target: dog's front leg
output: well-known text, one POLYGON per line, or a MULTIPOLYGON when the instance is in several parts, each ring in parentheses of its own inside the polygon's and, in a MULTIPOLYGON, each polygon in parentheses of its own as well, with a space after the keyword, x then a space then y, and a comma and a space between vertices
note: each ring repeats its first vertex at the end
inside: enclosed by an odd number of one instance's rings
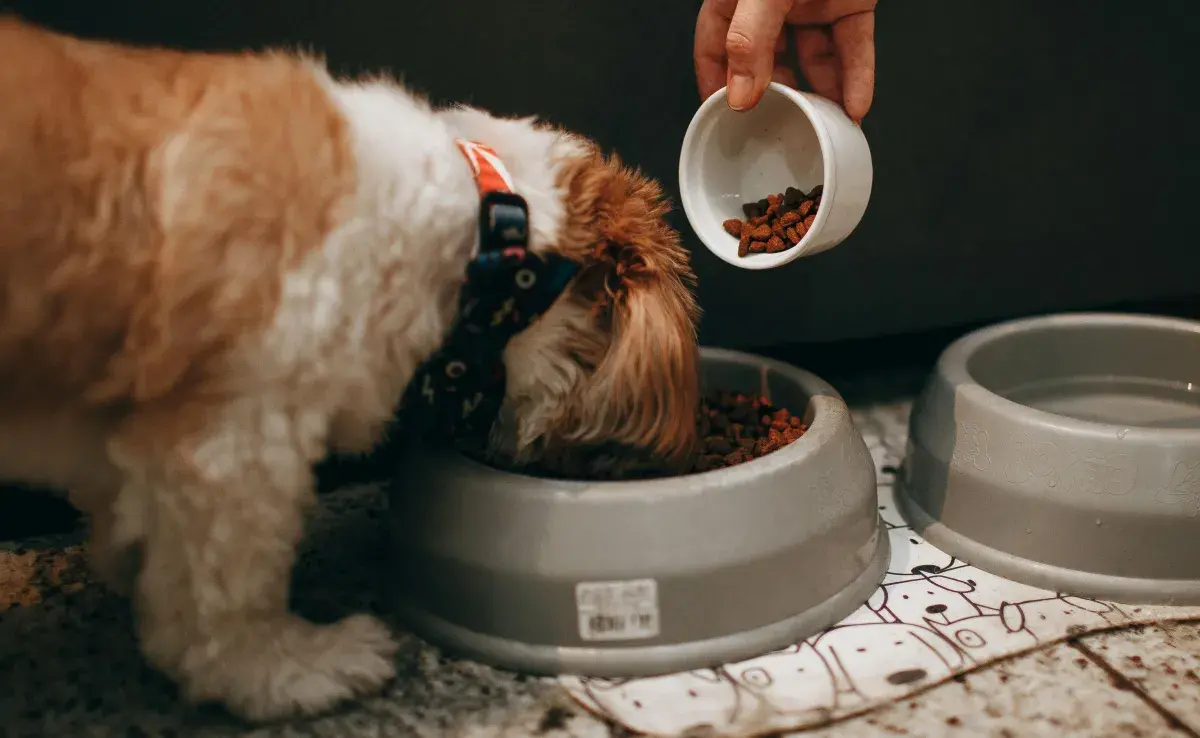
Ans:
POLYGON ((88 516, 89 537, 87 546, 89 563, 93 571, 110 590, 124 597, 133 596, 137 575, 141 567, 141 542, 144 529, 144 511, 127 498, 119 498, 119 487, 114 484, 111 488, 104 486, 77 485, 68 493, 71 503, 88 516))
POLYGON ((384 624, 368 615, 355 615, 330 625, 315 625, 287 611, 289 580, 296 547, 302 532, 304 507, 312 498, 312 477, 308 460, 313 442, 302 439, 301 424, 252 402, 235 412, 222 412, 221 419, 174 441, 150 419, 131 425, 118 461, 148 506, 136 605, 142 648, 149 662, 178 680, 186 696, 196 702, 217 701, 250 720, 266 720, 323 711, 346 699, 378 689, 394 675, 395 643, 384 624))

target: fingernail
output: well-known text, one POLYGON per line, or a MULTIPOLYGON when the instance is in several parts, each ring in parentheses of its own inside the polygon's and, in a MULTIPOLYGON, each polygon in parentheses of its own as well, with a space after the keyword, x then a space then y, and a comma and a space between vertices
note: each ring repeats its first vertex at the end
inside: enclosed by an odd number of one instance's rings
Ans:
POLYGON ((736 111, 744 111, 751 106, 753 91, 753 78, 747 75, 734 75, 728 84, 727 101, 730 108, 736 111))

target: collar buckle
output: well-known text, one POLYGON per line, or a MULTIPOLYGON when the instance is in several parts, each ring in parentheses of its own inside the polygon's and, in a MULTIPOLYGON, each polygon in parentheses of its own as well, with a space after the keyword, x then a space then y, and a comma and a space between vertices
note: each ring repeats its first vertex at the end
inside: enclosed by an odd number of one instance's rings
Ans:
POLYGON ((528 241, 529 220, 528 206, 524 198, 514 193, 499 191, 491 191, 483 194, 481 201, 479 225, 481 252, 498 252, 511 248, 526 248, 528 241))

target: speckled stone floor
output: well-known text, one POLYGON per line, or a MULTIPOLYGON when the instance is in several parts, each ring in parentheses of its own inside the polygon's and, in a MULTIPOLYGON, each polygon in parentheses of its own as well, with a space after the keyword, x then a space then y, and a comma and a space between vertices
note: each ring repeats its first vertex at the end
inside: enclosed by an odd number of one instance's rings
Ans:
MULTIPOLYGON (((412 637, 406 638, 398 658, 400 676, 383 695, 317 720, 253 730, 217 709, 189 709, 177 702, 172 685, 142 664, 136 652, 128 604, 105 591, 89 577, 77 535, 0 544, 0 714, 0 736, 212 736, 449 736, 481 726, 500 728, 515 722, 555 724, 561 712, 575 710, 554 684, 447 658, 412 637)), ((326 495, 311 522, 311 532, 296 577, 296 608, 317 620, 330 620, 357 609, 382 610, 376 596, 385 580, 383 512, 385 501, 377 487, 357 487, 326 495)))
MULTIPOLYGON (((134 644, 128 606, 89 578, 83 557, 80 532, 0 543, 0 737, 237 736, 315 738, 419 737, 620 736, 628 732, 582 710, 551 680, 529 678, 446 657, 413 637, 405 637, 398 658, 400 677, 381 695, 319 719, 254 728, 216 709, 192 709, 179 704, 170 684, 142 664, 134 644)), ((986 667, 880 709, 805 733, 817 736, 1200 736, 1200 628, 1193 622, 1094 634, 986 667)), ((384 611, 377 594, 386 586, 384 496, 376 487, 358 486, 325 495, 313 518, 294 586, 296 608, 314 619, 327 620, 361 609, 384 611)), ((841 385, 860 423, 872 423, 886 433, 902 432, 905 399, 876 400, 883 384, 864 394, 854 382, 841 385)))

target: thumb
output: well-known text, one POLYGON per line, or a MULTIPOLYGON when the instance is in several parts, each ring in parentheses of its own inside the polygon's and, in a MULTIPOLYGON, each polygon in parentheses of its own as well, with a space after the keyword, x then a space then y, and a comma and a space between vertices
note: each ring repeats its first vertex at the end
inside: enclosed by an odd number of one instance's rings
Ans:
POLYGON ((774 67, 775 48, 787 14, 792 4, 792 0, 740 0, 732 17, 725 44, 728 67, 728 104, 732 109, 741 111, 751 108, 759 102, 771 78, 774 67))

